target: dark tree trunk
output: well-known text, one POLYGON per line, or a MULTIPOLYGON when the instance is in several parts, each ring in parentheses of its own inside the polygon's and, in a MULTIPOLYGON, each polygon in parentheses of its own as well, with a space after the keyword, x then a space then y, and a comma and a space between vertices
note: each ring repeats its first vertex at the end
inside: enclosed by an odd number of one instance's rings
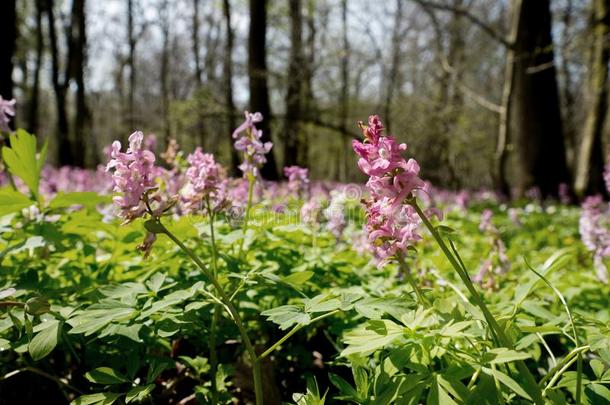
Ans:
POLYGON ((28 124, 27 128, 30 133, 34 134, 38 134, 38 115, 39 105, 40 83, 40 72, 42 63, 44 46, 44 41, 42 23, 42 17, 44 6, 42 3, 43 0, 36 0, 35 6, 36 20, 36 48, 34 72, 33 73, 34 78, 30 96, 28 114, 28 124))
POLYGON ((226 133, 229 141, 229 148, 231 155, 231 173, 235 176, 239 176, 240 172, 238 168, 240 163, 238 154, 233 146, 232 134, 236 126, 235 113, 236 111, 233 96, 233 75, 232 56, 234 40, 234 35, 231 24, 231 7, 230 0, 223 0, 223 9, 225 25, 225 31, 226 41, 224 53, 223 68, 223 86, 227 123, 226 133))
POLYGON ((589 92, 590 102, 584 126, 577 165, 575 184, 575 191, 579 195, 602 193, 607 194, 603 177, 604 159, 603 132, 607 124, 608 104, 608 64, 610 60, 610 44, 607 37, 610 31, 610 0, 593 0, 593 29, 594 35, 589 82, 589 92))
MULTIPOLYGON (((348 13, 347 6, 347 0, 342 0, 341 4, 342 36, 342 51, 340 63, 341 87, 339 105, 339 113, 340 127, 343 134, 347 133, 347 120, 349 112, 349 53, 350 53, 348 36, 347 17, 348 13)), ((347 180, 347 172, 349 147, 345 143, 343 137, 339 137, 339 156, 341 156, 339 170, 339 179, 344 182, 347 180)))
POLYGON ((302 97, 302 79, 301 75, 303 64, 302 39, 302 19, 301 0, 293 0, 289 2, 290 9, 291 33, 291 43, 290 60, 288 68, 287 77, 286 110, 285 130, 284 141, 284 166, 290 166, 303 163, 299 162, 300 140, 301 101, 302 97))
POLYGON ((169 71, 170 34, 169 4, 167 0, 163 0, 160 6, 160 24, 162 36, 162 45, 160 69, 160 87, 162 106, 162 112, 164 139, 165 147, 169 146, 171 137, 169 118, 169 77, 168 79, 169 71))
POLYGON ((551 30, 552 19, 550 9, 550 0, 538 0, 534 1, 524 1, 520 11, 519 23, 515 45, 515 82, 513 104, 516 137, 519 159, 518 195, 522 195, 530 187, 538 187, 543 196, 557 196, 560 183, 570 184, 562 127, 551 30))
POLYGON ((192 33, 192 38, 193 54, 195 65, 195 77, 196 91, 197 109, 198 107, 197 116, 197 133, 200 145, 203 147, 205 139, 204 123, 202 115, 202 107, 199 101, 202 96, 201 92, 202 86, 202 74, 203 74, 201 66, 199 33, 200 29, 199 12, 200 0, 193 0, 193 10, 192 33))
MULTIPOLYGON (((307 13, 306 17, 307 35, 305 42, 307 51, 307 56, 304 61, 303 70, 303 94, 302 115, 310 122, 316 114, 316 108, 313 90, 313 78, 315 66, 316 48, 316 35, 317 31, 315 21, 315 0, 307 0, 307 13)), ((299 135, 300 139, 300 153, 299 160, 304 167, 309 167, 309 143, 307 137, 309 130, 302 130, 299 135)))
MULTIPOLYGON (((136 46, 136 39, 134 31, 134 0, 127 0, 127 32, 128 38, 127 38, 129 50, 127 60, 127 66, 129 67, 128 100, 128 104, 126 122, 129 128, 127 132, 136 130, 135 107, 135 98, 136 76, 135 58, 136 46)), ((124 133, 124 137, 128 136, 124 133)))
MULTIPOLYGON (((263 122, 259 124, 259 128, 263 130, 262 141, 271 141, 270 123, 272 119, 269 98, 267 78, 268 73, 266 63, 266 36, 267 0, 250 0, 250 20, 248 50, 248 66, 250 98, 250 106, 251 112, 260 112, 264 118, 263 122)), ((267 163, 262 167, 261 172, 263 177, 270 180, 274 180, 278 179, 278 172, 273 150, 267 156, 267 163)))
POLYGON ((395 89, 398 87, 401 52, 402 35, 401 31, 403 15, 403 0, 396 0, 395 20, 394 20, 392 36, 392 53, 390 66, 387 73, 385 95, 383 106, 383 117, 388 133, 391 132, 392 114, 391 107, 395 89))
POLYGON ((15 51, 17 34, 16 19, 16 0, 2 0, 0 3, 0 38, 1 43, 0 48, 0 96, 5 99, 9 100, 13 98, 13 86, 12 73, 14 64, 13 59, 15 51))
MULTIPOLYGON (((54 5, 54 0, 46 0, 46 11, 48 19, 49 39, 52 65, 51 74, 52 84, 56 100, 57 126, 56 132, 57 144, 57 157, 59 165, 72 165, 74 161, 72 150, 72 146, 69 137, 69 127, 66 108, 67 77, 63 82, 60 79, 59 51, 57 34, 55 26, 54 5)), ((70 50, 68 50, 68 59, 70 59, 70 50)))
POLYGON ((72 9, 70 48, 70 76, 75 80, 76 86, 76 101, 74 128, 74 164, 80 167, 84 167, 86 152, 85 136, 89 133, 88 126, 90 119, 89 113, 86 102, 86 93, 85 88, 84 73, 86 65, 86 33, 85 10, 85 0, 73 0, 72 9))

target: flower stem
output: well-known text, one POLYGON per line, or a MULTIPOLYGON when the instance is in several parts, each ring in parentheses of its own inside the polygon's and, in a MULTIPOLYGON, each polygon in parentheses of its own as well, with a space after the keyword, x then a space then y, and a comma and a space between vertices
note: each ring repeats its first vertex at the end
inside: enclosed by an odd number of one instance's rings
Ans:
MULTIPOLYGON (((210 358, 211 390, 212 401, 213 405, 218 403, 217 372, 218 368, 218 357, 216 348, 217 326, 220 316, 220 310, 218 305, 213 305, 213 311, 212 320, 210 328, 209 346, 210 358)), ((212 270, 214 278, 218 276, 217 253, 217 249, 215 240, 214 221, 214 213, 211 207, 209 198, 206 198, 206 209, 208 214, 211 246, 212 254, 212 270)))
MULTIPOLYGON (((414 198, 408 203, 414 208, 424 224, 431 234, 452 266, 456 271, 471 295, 474 302, 481 310, 491 330, 497 337, 500 343, 505 347, 512 349, 513 345, 511 340, 504 330, 499 324, 485 303, 482 297, 474 286, 467 272, 463 269, 458 261, 449 249, 438 231, 431 223, 414 198)), ((519 372, 525 380, 528 392, 532 397, 534 402, 538 405, 544 404, 541 391, 533 376, 530 371, 521 359, 515 362, 519 372)))
POLYGON ((252 207, 253 195, 253 191, 255 182, 255 178, 252 174, 248 174, 248 193, 246 209, 244 215, 244 223, 242 229, 243 233, 243 237, 240 243, 238 254, 238 259, 241 259, 243 251, 243 248, 249 223, 250 217, 250 212, 252 207))
POLYGON ((426 298, 415 280, 412 275, 409 268, 405 262, 405 258, 403 253, 398 253, 398 263, 405 277, 411 286, 415 293, 418 301, 420 305, 424 306, 426 308, 430 308, 430 302, 426 298))
POLYGON ((260 365, 256 353, 246 330, 242 319, 239 313, 225 292, 215 276, 199 258, 196 254, 174 235, 156 218, 156 224, 161 233, 166 235, 181 249, 192 259, 210 281, 213 285, 230 315, 233 319, 243 341, 244 346, 252 364, 254 385, 256 401, 256 405, 264 405, 263 399, 262 380, 260 365))

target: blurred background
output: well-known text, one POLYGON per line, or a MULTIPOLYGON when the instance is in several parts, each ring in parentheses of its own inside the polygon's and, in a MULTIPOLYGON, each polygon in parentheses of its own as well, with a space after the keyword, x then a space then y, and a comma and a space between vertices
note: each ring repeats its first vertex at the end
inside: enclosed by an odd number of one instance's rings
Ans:
POLYGON ((489 188, 519 196, 533 189, 544 196, 567 192, 581 195, 604 191, 602 174, 608 138, 608 83, 610 0, 151 0, 1 0, 0 5, 0 95, 6 99, 17 98, 16 125, 48 140, 52 164, 92 167, 107 160, 102 149, 115 139, 125 140, 136 128, 156 135, 158 153, 174 138, 186 152, 199 145, 233 169, 239 159, 233 155, 231 132, 243 119, 243 110, 259 111, 266 117, 262 128, 275 145, 262 174, 269 179, 280 178, 282 166, 295 165, 309 167, 313 178, 361 182, 350 140, 359 135, 357 122, 379 113, 390 133, 409 145, 409 152, 422 165, 422 177, 443 188, 489 188))

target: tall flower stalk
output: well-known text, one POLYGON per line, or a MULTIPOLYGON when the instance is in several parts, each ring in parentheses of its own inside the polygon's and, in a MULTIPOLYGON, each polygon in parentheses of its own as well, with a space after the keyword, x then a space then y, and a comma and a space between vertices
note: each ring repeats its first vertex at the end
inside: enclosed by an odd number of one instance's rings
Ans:
POLYGON ((245 115, 245 121, 233 132, 232 137, 236 140, 234 144, 235 149, 242 154, 243 160, 239 167, 248 182, 248 193, 243 226, 242 228, 244 236, 241 241, 237 256, 241 258, 247 230, 248 230, 253 200, 253 192, 256 181, 260 176, 260 169, 267 161, 265 155, 270 152, 273 145, 271 142, 261 142, 262 131, 257 128, 255 124, 263 120, 262 114, 258 112, 254 113, 250 113, 246 110, 245 115))
MULTIPOLYGON (((404 257, 409 247, 420 238, 417 229, 422 222, 426 227, 470 293, 472 303, 480 308, 493 336, 502 347, 513 348, 511 339, 500 325, 473 284, 469 275, 460 258, 447 245, 439 232, 430 221, 428 216, 418 204, 414 192, 423 187, 424 183, 419 177, 419 166, 414 159, 405 160, 402 154, 408 147, 404 144, 398 144, 393 137, 383 135, 383 125, 378 116, 370 116, 368 125, 360 124, 364 137, 363 142, 357 140, 353 141, 353 148, 360 157, 358 164, 362 172, 369 176, 366 186, 371 196, 369 200, 365 201, 367 220, 366 229, 376 257, 383 263, 392 260, 398 260, 422 305, 427 305, 426 300, 404 263, 404 257)), ((526 386, 526 390, 536 404, 544 404, 542 393, 533 376, 523 361, 519 360, 516 364, 526 386)))

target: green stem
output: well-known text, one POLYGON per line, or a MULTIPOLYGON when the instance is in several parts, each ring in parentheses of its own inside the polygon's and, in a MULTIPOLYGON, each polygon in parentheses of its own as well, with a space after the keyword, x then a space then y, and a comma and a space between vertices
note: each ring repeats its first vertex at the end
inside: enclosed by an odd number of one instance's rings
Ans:
POLYGON ((238 254, 238 259, 241 259, 243 251, 243 248, 249 223, 250 217, 250 212, 252 207, 253 193, 254 186, 255 182, 255 178, 252 174, 248 174, 248 192, 247 203, 245 212, 244 217, 244 224, 242 229, 243 231, 243 237, 240 243, 238 254))
POLYGON ((256 353, 246 330, 242 319, 239 313, 214 275, 199 258, 196 254, 183 243, 174 235, 156 218, 156 223, 160 232, 166 235, 194 261, 213 285, 219 295, 221 300, 233 319, 238 329, 247 353, 252 363, 253 376, 256 401, 256 405, 264 405, 263 399, 262 380, 260 365, 256 353))
MULTIPOLYGON (((504 330, 499 324, 485 303, 482 297, 475 288, 468 274, 448 248, 440 234, 432 224, 413 198, 409 203, 416 211, 418 215, 437 243, 452 266, 456 271, 471 295, 474 302, 481 310, 491 330, 497 337, 500 343, 505 347, 512 349, 513 345, 511 340, 504 330)), ((535 403, 540 405, 544 404, 542 393, 530 371, 522 360, 515 361, 515 363, 527 386, 527 391, 532 397, 535 403)))
MULTIPOLYGON (((257 360, 262 360, 278 348, 282 344, 292 336, 306 325, 302 324, 296 324, 293 328, 274 344, 260 355, 257 360)), ((314 323, 320 320, 340 312, 340 310, 334 310, 325 314, 324 314, 312 319, 307 325, 314 323)))
MULTIPOLYGON (((218 404, 217 372, 218 368, 218 357, 216 347, 217 327, 220 316, 220 311, 218 305, 213 305, 213 311, 212 320, 210 328, 209 348, 210 354, 211 393, 212 399, 212 404, 218 404)), ((206 198, 206 206, 209 222, 211 248, 212 252, 212 269, 214 277, 218 277, 217 252, 217 248, 215 240, 214 223, 214 214, 210 204, 209 198, 206 198)))
POLYGON ((402 253, 398 253, 397 257, 399 265, 404 274, 405 277, 411 286, 415 293, 418 301, 420 305, 424 306, 426 308, 430 308, 430 303, 425 297, 411 273, 410 270, 406 264, 404 255, 402 253))

